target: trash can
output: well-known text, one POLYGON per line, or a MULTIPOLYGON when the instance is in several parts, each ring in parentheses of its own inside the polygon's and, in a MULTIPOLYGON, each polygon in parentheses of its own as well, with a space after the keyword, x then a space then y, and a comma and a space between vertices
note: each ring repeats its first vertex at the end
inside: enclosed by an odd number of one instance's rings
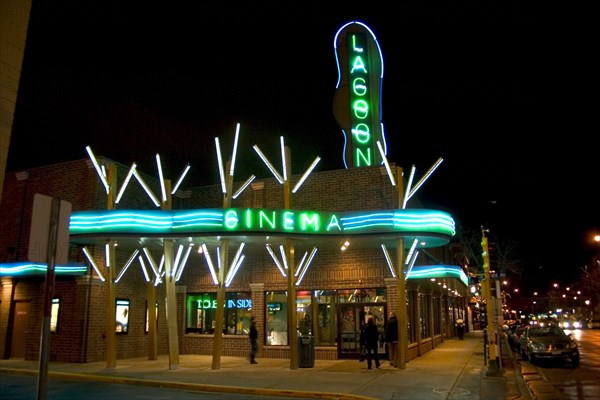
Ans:
POLYGON ((298 336, 298 347, 299 367, 304 368, 310 368, 314 367, 314 336, 298 336))

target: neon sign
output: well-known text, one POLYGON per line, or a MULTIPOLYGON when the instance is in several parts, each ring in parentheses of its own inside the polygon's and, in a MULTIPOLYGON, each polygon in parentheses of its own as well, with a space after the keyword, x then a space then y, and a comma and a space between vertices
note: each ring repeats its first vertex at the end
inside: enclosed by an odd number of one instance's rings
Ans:
POLYGON ((348 33, 350 40, 350 47, 348 52, 349 60, 349 78, 351 83, 350 92, 351 126, 352 139, 354 151, 354 162, 357 167, 364 166, 372 166, 373 162, 372 155, 373 141, 371 129, 372 123, 372 110, 370 98, 369 79, 367 64, 369 57, 366 36, 361 33, 348 33))
POLYGON ((427 247, 435 247, 447 244, 455 233, 455 222, 449 214, 441 211, 422 209, 373 210, 346 212, 330 212, 303 210, 283 210, 240 208, 222 209, 174 210, 113 210, 72 212, 70 222, 70 237, 72 241, 79 242, 79 235, 84 243, 87 237, 97 237, 139 234, 146 236, 180 235, 193 236, 217 236, 222 234, 261 235, 291 234, 313 236, 377 234, 383 237, 390 235, 394 237, 402 234, 409 244, 415 237, 427 242, 427 247))
POLYGON ((343 26, 335 36, 334 45, 338 67, 339 78, 334 99, 334 114, 346 138, 344 153, 344 163, 347 167, 366 167, 380 164, 382 159, 376 147, 376 142, 380 141, 386 147, 381 118, 380 100, 381 96, 381 83, 383 75, 383 63, 380 48, 372 31, 364 24, 354 21, 343 26))
MULTIPOLYGON (((252 299, 244 299, 232 300, 230 299, 226 301, 225 307, 230 309, 234 309, 238 308, 243 309, 248 309, 252 308, 252 299)), ((197 300, 197 309, 217 309, 217 300, 210 298, 206 298, 197 300)))

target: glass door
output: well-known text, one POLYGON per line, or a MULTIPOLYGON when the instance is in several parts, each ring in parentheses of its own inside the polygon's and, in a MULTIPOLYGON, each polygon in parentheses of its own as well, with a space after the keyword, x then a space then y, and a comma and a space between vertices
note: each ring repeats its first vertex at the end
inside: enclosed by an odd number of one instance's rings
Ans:
POLYGON ((381 358, 385 358, 387 349, 383 340, 385 331, 386 315, 386 307, 380 303, 345 303, 337 305, 338 325, 338 355, 340 359, 351 359, 358 358, 360 351, 360 334, 362 328, 369 318, 373 318, 376 325, 380 333, 380 341, 378 349, 381 358))

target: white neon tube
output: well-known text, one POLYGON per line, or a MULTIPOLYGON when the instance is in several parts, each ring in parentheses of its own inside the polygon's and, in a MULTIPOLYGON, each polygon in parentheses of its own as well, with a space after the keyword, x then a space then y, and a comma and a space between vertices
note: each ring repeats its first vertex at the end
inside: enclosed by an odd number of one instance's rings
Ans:
POLYGON ((301 282, 313 259, 317 251, 317 249, 318 248, 314 247, 301 273, 296 282, 296 286, 298 286, 301 282))
POLYGON ((84 253, 84 254, 103 283, 104 281, 105 283, 105 278, 96 264, 88 250, 87 247, 83 247, 82 249, 84 253))
POLYGON ((212 278, 215 285, 218 285, 218 280, 213 264, 212 260, 208 251, 205 244, 203 242, 202 246, 206 261, 212 278))
POLYGON ((284 246, 282 245, 279 246, 280 253, 282 257, 282 262, 285 269, 287 271, 289 270, 288 265, 287 259, 284 246))
POLYGON ((244 260, 246 255, 242 255, 232 266, 227 275, 225 282, 225 287, 229 287, 232 281, 244 260))
POLYGON ((103 173, 92 151, 90 146, 86 146, 86 150, 96 170, 96 171, 100 178, 105 188, 107 195, 109 192, 109 186, 105 173, 103 173))
POLYGON ((418 238, 414 238, 413 242, 408 253, 405 261, 405 265, 408 265, 412 257, 416 247, 418 243, 418 238))
POLYGON ((145 254, 150 266, 152 269, 155 276, 157 277, 159 276, 159 272, 157 268, 156 264, 151 254, 150 254, 148 249, 144 247, 142 250, 143 250, 144 254, 145 254))
POLYGON ((184 178, 190 169, 190 164, 188 163, 184 169, 184 170, 179 178, 177 182, 172 190, 171 194, 175 194, 177 191, 184 178))
POLYGON ((106 243, 105 246, 105 263, 107 267, 111 267, 110 262, 110 243, 106 243))
POLYGON ((270 245, 271 244, 266 244, 266 248, 268 252, 272 258, 279 270, 283 277, 287 277, 287 275, 285 271, 277 257, 274 253, 270 245))
POLYGON ((146 192, 150 198, 157 207, 160 207, 160 203, 158 199, 153 193, 147 185, 141 176, 138 172, 136 168, 133 173, 136 178, 140 184, 146 192))
POLYGON ((158 272, 160 275, 163 271, 165 259, 164 254, 163 255, 162 253, 161 258, 158 268, 158 272))
POLYGON ((232 266, 234 266, 237 262, 242 254, 245 244, 244 242, 241 242, 237 252, 232 262, 232 266))
POLYGON ((302 258, 294 275, 296 278, 299 274, 304 265, 304 263, 308 254, 308 252, 305 252, 303 257, 302 258))
POLYGON ((417 250, 414 254, 408 267, 407 270, 405 277, 405 280, 407 280, 412 269, 414 265, 418 255, 419 251, 417 250))
POLYGON ((141 268, 143 272, 145 279, 146 282, 150 282, 150 278, 147 271, 145 264, 141 255, 137 257, 140 263, 141 268))
POLYGON ((436 162, 427 172, 419 181, 415 186, 413 190, 410 193, 408 197, 410 199, 414 194, 420 187, 425 182, 438 166, 442 163, 443 159, 439 158, 436 162))
POLYGON ((185 267, 186 266, 189 255, 190 254, 193 247, 193 245, 189 245, 187 249, 183 259, 180 265, 177 270, 177 273, 175 277, 175 278, 177 282, 180 278, 185 267))
POLYGON ((286 181, 287 181, 287 177, 286 160, 285 153, 284 138, 282 135, 280 138, 280 143, 282 159, 283 176, 283 180, 286 181))
POLYGON ((165 202, 167 201, 165 184, 162 169, 160 158, 159 154, 156 154, 157 170, 158 168, 160 187, 161 187, 162 201, 165 202))
POLYGON ((316 157, 316 158, 295 186, 292 191, 292 193, 296 193, 297 191, 316 166, 321 159, 320 157, 316 157))
POLYGON ((412 165, 411 170, 411 171, 407 185, 404 196, 402 209, 405 209, 408 199, 414 177, 414 176, 416 169, 415 165, 412 165))
POLYGON ((248 179, 235 193, 232 197, 234 199, 236 199, 251 183, 256 177, 255 175, 251 175, 248 179))
POLYGON ((388 267, 393 277, 396 278, 396 274, 393 265, 393 263, 386 247, 385 244, 381 244, 381 247, 383 251, 388 267))
POLYGON ((283 184, 284 180, 283 179, 266 157, 260 150, 257 145, 254 145, 253 148, 257 153, 262 160, 269 169, 280 184, 283 184))
POLYGON ((222 193, 225 194, 227 193, 226 184, 224 173, 224 169, 221 152, 218 136, 217 138, 216 136, 215 141, 217 155, 217 159, 219 170, 219 174, 221 183, 222 193))
POLYGON ((230 167, 229 175, 234 177, 234 172, 236 156, 239 136, 240 125, 241 124, 237 123, 236 128, 233 151, 232 155, 232 159, 230 167))
POLYGON ((396 186, 396 182, 390 166, 388 161, 386 157, 380 141, 377 141, 377 146, 381 156, 384 162, 389 178, 391 182, 392 186, 396 186))
POLYGON ((180 244, 178 247, 178 249, 172 268, 170 275, 171 275, 171 277, 177 276, 176 275, 180 260, 183 249, 184 246, 180 244))
POLYGON ((136 168, 136 163, 133 163, 127 175, 119 192, 115 201, 115 204, 118 204, 126 188, 129 183, 131 178, 133 175, 134 171, 136 168))
POLYGON ((139 252, 139 250, 135 249, 123 268, 120 272, 118 276, 115 280, 115 283, 118 283, 135 258, 139 252))

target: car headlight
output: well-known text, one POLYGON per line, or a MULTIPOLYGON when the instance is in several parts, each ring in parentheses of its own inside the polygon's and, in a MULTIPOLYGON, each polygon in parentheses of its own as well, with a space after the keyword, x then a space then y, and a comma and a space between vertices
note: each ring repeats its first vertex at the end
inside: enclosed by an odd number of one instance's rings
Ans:
POLYGON ((573 325, 574 328, 577 329, 581 328, 581 323, 579 322, 574 322, 573 325))

